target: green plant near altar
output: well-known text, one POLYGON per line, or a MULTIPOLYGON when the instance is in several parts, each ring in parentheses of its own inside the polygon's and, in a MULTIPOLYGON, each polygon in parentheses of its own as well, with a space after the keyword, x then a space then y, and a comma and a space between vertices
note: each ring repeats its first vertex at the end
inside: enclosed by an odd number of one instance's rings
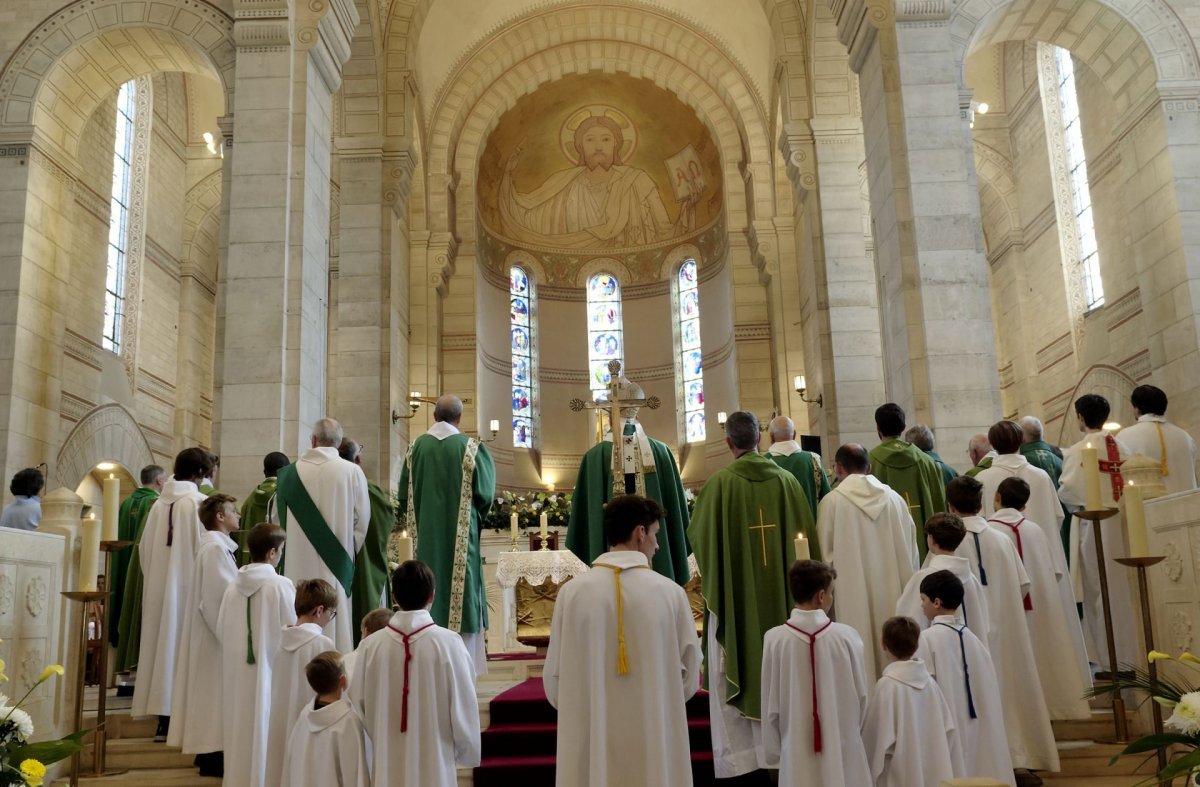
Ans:
MULTIPOLYGON (((60 739, 35 743, 27 742, 34 733, 34 725, 31 717, 21 706, 40 685, 55 676, 61 676, 64 671, 61 665, 48 665, 38 679, 17 702, 9 706, 9 698, 0 692, 0 784, 4 787, 16 786, 41 787, 46 774, 46 766, 70 756, 82 748, 81 740, 87 731, 79 732, 60 739)), ((0 683, 7 683, 9 679, 5 672, 5 662, 0 658, 0 683)))
POLYGON ((547 514, 548 526, 566 528, 569 522, 571 507, 571 493, 538 492, 534 493, 516 493, 512 491, 503 491, 496 498, 492 507, 483 524, 484 528, 495 530, 508 530, 511 526, 511 515, 515 512, 518 517, 518 528, 537 528, 540 523, 540 516, 543 512, 547 514))
MULTIPOLYGON (((1137 667, 1121 672, 1115 682, 1096 685, 1088 695, 1095 697, 1123 690, 1131 690, 1143 695, 1171 713, 1164 723, 1164 732, 1144 736, 1130 743, 1111 763, 1116 763, 1120 756, 1137 755, 1152 757, 1160 751, 1166 751, 1169 759, 1166 766, 1152 777, 1137 784, 1144 785, 1170 784, 1172 779, 1182 776, 1187 778, 1186 785, 1192 785, 1200 770, 1200 688, 1183 684, 1158 675, 1151 677, 1148 667, 1137 667)), ((1182 654, 1176 659, 1166 653, 1151 651, 1147 657, 1147 663, 1175 660, 1193 669, 1200 669, 1200 659, 1188 652, 1182 654)))

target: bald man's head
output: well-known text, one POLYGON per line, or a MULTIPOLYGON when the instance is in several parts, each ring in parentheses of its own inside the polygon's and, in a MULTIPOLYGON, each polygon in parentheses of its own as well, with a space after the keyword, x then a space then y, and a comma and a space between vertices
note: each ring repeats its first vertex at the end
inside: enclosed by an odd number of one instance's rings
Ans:
POLYGON ((783 416, 775 417, 770 423, 769 430, 772 442, 781 442, 795 440, 795 427, 793 421, 789 417, 783 416))
POLYGON ((839 481, 850 475, 857 474, 870 474, 871 466, 868 452, 861 444, 847 443, 838 448, 835 454, 835 474, 839 481))
POLYGON ((457 396, 450 394, 444 394, 437 400, 434 411, 434 420, 438 422, 445 422, 457 426, 461 420, 463 409, 462 401, 457 396))
POLYGON ((991 449, 987 435, 981 433, 973 436, 969 441, 968 452, 973 464, 978 464, 991 449))
POLYGON ((329 447, 338 448, 344 438, 342 427, 336 420, 329 418, 323 418, 315 422, 312 433, 312 447, 329 447))

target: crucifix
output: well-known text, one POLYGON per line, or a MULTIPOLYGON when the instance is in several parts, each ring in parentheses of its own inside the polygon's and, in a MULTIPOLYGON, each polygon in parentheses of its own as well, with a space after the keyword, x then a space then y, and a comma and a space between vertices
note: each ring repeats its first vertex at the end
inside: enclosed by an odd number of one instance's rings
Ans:
POLYGON ((638 439, 625 440, 624 431, 625 418, 632 422, 641 406, 656 410, 661 403, 657 396, 645 397, 640 387, 621 376, 621 362, 614 359, 607 363, 610 378, 604 398, 599 401, 585 401, 575 398, 570 401, 570 408, 577 413, 585 410, 608 411, 613 437, 611 468, 613 483, 613 495, 625 494, 631 492, 626 480, 629 473, 633 474, 633 493, 644 494, 643 458, 639 457, 638 439), (622 397, 622 389, 626 395, 622 397))
POLYGON ((776 524, 765 523, 762 507, 759 507, 759 524, 749 526, 749 530, 758 530, 760 534, 760 541, 762 549, 763 566, 768 567, 767 556, 767 551, 765 541, 765 530, 775 528, 776 524))
POLYGON ((608 411, 609 423, 615 438, 618 433, 618 425, 622 424, 622 410, 631 409, 635 411, 643 406, 653 410, 661 406, 661 400, 656 396, 645 398, 632 397, 624 399, 620 398, 621 362, 617 360, 610 360, 607 365, 610 375, 610 381, 606 387, 607 391, 605 398, 599 401, 586 401, 576 398, 570 400, 571 411, 580 412, 585 410, 608 411))

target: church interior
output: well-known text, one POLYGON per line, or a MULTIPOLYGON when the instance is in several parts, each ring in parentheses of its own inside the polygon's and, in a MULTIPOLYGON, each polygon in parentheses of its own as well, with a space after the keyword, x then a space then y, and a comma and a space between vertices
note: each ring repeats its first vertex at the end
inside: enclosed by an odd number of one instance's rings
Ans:
MULTIPOLYGON (((74 731, 81 606, 60 595, 78 586, 82 512, 104 509, 104 479, 119 478, 121 499, 138 487, 138 471, 196 445, 220 455, 218 488, 242 500, 259 482, 266 452, 302 453, 315 422, 329 415, 361 446, 365 477, 394 493, 412 440, 430 428, 438 395, 463 397, 462 431, 480 437, 495 461, 497 495, 564 505, 584 454, 604 436, 604 414, 585 405, 608 390, 611 360, 645 393, 639 423, 670 448, 689 497, 730 460, 723 424, 734 411, 793 418, 800 442, 830 463, 841 444, 878 445, 874 409, 890 401, 933 431, 941 458, 960 473, 972 467, 967 442, 1001 418, 1039 417, 1048 443, 1068 447, 1080 438, 1072 403, 1084 393, 1107 397, 1115 425, 1133 424, 1132 389, 1152 383, 1170 396, 1169 420, 1199 438, 1200 302, 1200 0, 5 0, 0 6, 0 449, 4 479, 35 466, 46 476, 39 535, 0 531, 0 656, 19 687, 49 662, 67 665, 67 678, 30 696, 30 712, 45 734, 74 731)), ((1151 552, 1167 559, 1148 571, 1157 648, 1174 653, 1200 647, 1200 530, 1190 495, 1147 503, 1151 552)), ((497 578, 501 555, 518 544, 506 518, 482 533, 494 669, 479 691, 486 728, 487 698, 538 673, 534 649, 518 642, 511 594, 497 578)), ((186 758, 143 742, 151 732, 114 698, 108 758, 130 774, 80 783, 205 784, 186 758)), ((1065 768, 1045 784, 1127 785, 1144 776, 1107 762, 1120 747, 1095 743, 1113 723, 1100 704, 1093 720, 1055 725, 1065 768)), ((1132 722, 1148 730, 1148 709, 1131 707, 1132 722)), ((565 539, 565 513, 550 524, 565 539)))

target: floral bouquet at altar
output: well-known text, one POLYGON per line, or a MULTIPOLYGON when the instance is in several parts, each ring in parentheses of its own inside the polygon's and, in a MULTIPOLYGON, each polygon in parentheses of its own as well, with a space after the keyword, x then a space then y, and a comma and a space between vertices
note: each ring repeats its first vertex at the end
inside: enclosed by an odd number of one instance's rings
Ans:
MULTIPOLYGON (((1175 777, 1184 776, 1188 787, 1195 784, 1200 770, 1200 689, 1183 685, 1159 676, 1152 677, 1147 668, 1135 668, 1128 672, 1122 671, 1116 682, 1098 685, 1090 692, 1090 696, 1098 696, 1126 689, 1140 692, 1172 714, 1164 721, 1164 732, 1144 736, 1130 743, 1112 762, 1125 755, 1141 754, 1151 756, 1164 749, 1170 758, 1166 766, 1151 778, 1139 783, 1143 785, 1170 784, 1175 777)), ((1186 651, 1178 657, 1177 661, 1194 669, 1200 668, 1200 659, 1186 651)), ((1146 660, 1151 664, 1160 661, 1177 660, 1168 654, 1152 650, 1146 660)))
MULTIPOLYGON (((82 731, 58 740, 31 743, 27 742, 34 732, 32 717, 20 707, 37 687, 56 675, 61 676, 64 671, 61 665, 50 665, 45 668, 36 682, 27 690, 22 698, 10 706, 8 697, 0 692, 0 785, 38 787, 43 784, 47 765, 57 762, 70 756, 82 748, 81 740, 87 731, 82 731)), ((0 683, 8 682, 4 661, 0 658, 0 683)))
POLYGON ((546 512, 549 527, 567 527, 570 516, 572 494, 545 492, 522 494, 505 491, 498 495, 482 527, 494 530, 508 530, 511 525, 511 515, 516 512, 518 519, 518 528, 538 528, 540 521, 540 515, 546 512))

